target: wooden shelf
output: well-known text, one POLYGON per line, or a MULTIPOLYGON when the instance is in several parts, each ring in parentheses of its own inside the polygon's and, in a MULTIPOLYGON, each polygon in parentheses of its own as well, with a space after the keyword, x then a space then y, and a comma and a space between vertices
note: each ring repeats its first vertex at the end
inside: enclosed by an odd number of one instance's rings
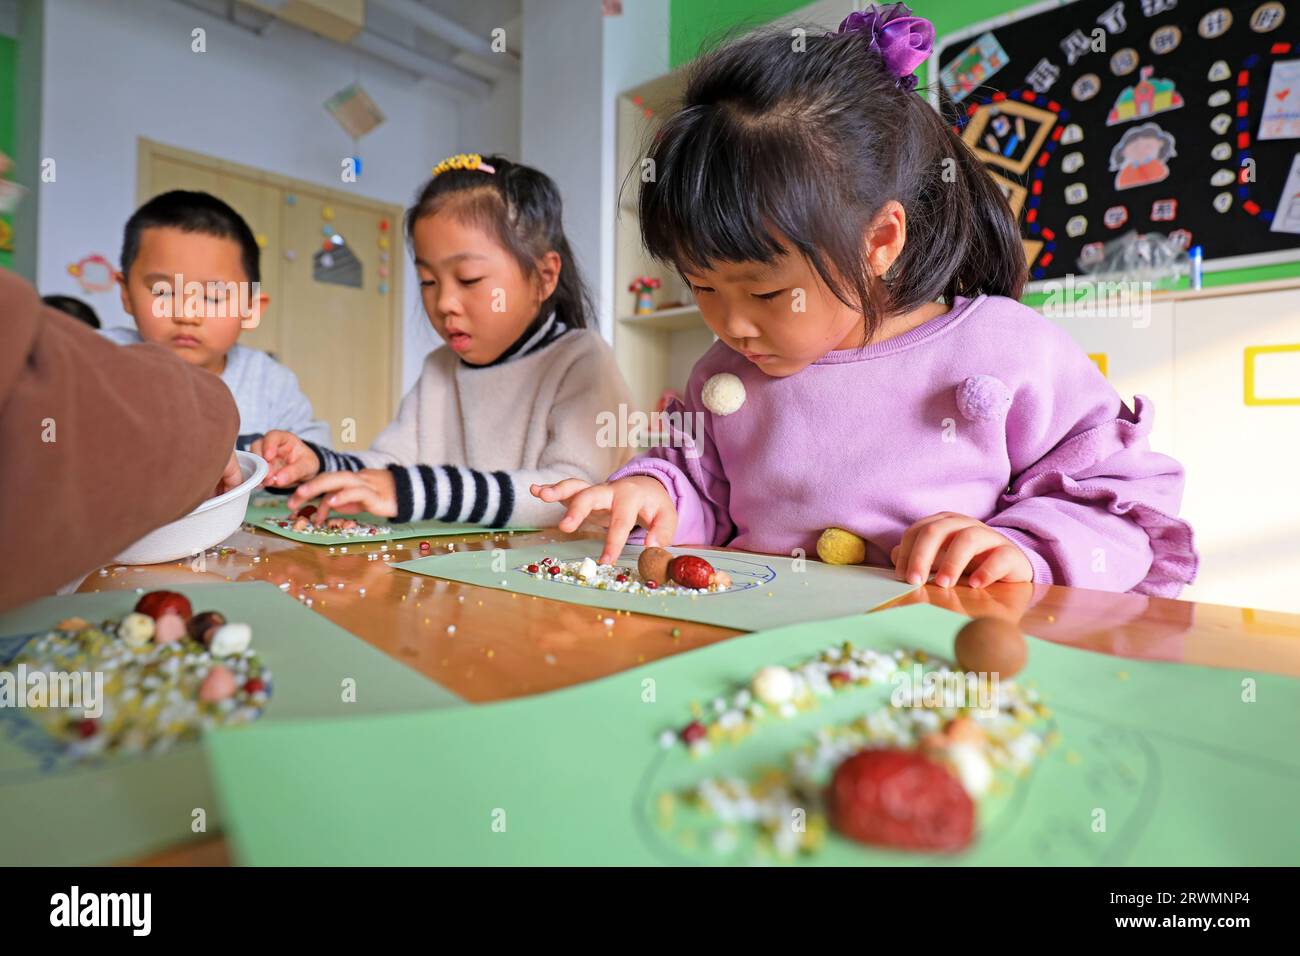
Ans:
POLYGON ((620 322, 644 328, 673 332, 694 329, 703 327, 702 317, 697 307, 692 305, 655 310, 655 312, 622 316, 620 322))

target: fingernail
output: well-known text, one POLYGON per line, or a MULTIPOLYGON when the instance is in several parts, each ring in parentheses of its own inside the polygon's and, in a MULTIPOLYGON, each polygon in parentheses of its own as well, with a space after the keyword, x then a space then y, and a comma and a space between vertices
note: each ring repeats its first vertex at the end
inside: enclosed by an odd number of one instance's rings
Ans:
POLYGON ((970 586, 974 588, 979 588, 983 587, 983 579, 978 577, 972 577, 969 581, 970 586))
POLYGON ((921 583, 921 576, 917 573, 910 573, 907 578, 908 583, 916 585, 921 583))
POLYGON ((938 575, 935 582, 939 586, 945 588, 950 587, 950 578, 946 575, 938 575))

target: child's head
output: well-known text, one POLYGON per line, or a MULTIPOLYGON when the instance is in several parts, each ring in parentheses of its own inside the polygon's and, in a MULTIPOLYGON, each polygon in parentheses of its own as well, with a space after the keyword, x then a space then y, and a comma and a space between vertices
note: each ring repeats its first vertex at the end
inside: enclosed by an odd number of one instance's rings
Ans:
POLYGON ((125 226, 119 278, 124 309, 133 316, 143 339, 167 346, 189 362, 219 373, 224 367, 225 357, 244 327, 255 327, 269 299, 260 292, 260 253, 254 235, 242 217, 226 203, 204 192, 177 191, 166 192, 146 202, 131 217, 125 226))
POLYGON ((456 167, 439 172, 426 184, 407 213, 405 225, 420 282, 424 307, 436 331, 465 361, 477 365, 489 364, 501 356, 540 314, 553 312, 571 328, 587 327, 591 303, 562 228, 560 195, 553 181, 540 171, 496 156, 456 159, 456 167))
POLYGON ((750 35, 704 56, 693 66, 681 109, 664 123, 649 152, 655 177, 641 187, 639 207, 643 242, 654 257, 673 263, 695 289, 699 307, 710 328, 731 347, 748 355, 769 375, 791 375, 835 348, 862 346, 888 316, 906 313, 938 300, 984 293, 1017 297, 1023 288, 1026 266, 1015 219, 992 178, 934 110, 904 83, 860 31, 805 36, 801 48, 787 30, 750 35))
POLYGON ((87 303, 77 298, 61 295, 48 295, 42 297, 43 303, 76 319, 95 329, 101 328, 101 323, 95 310, 87 303))

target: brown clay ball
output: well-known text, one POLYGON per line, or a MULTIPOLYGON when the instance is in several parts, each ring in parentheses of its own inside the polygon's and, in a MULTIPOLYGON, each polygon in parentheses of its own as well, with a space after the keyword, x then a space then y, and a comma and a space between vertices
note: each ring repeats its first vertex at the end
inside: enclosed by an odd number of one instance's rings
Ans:
POLYGON ((958 632, 955 643, 955 656, 960 667, 966 671, 995 674, 1001 679, 1009 679, 1021 671, 1027 661, 1027 646, 1023 635, 1013 623, 1004 619, 991 617, 980 617, 970 621, 958 632))
POLYGON ((669 580, 668 566, 673 558, 672 554, 665 549, 656 547, 650 547, 643 550, 638 559, 638 571, 643 581, 652 582, 659 587, 669 580))

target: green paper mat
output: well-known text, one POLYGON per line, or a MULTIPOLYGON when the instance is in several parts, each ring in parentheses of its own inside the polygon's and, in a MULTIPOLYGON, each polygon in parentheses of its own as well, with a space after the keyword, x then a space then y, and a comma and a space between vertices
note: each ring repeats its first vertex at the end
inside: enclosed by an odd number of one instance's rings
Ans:
MULTIPOLYGON (((0 865, 77 865, 109 863, 136 857, 188 840, 211 836, 221 824, 201 743, 179 744, 159 756, 115 756, 97 764, 71 765, 23 744, 50 740, 17 709, 0 710, 0 865), (194 809, 205 809, 207 834, 191 831, 194 809)), ((460 704, 457 697, 263 582, 168 587, 187 595, 196 611, 216 609, 253 627, 253 647, 272 671, 272 695, 260 720, 234 731, 291 719, 416 710, 460 704), (355 703, 343 702, 343 678, 355 679, 355 703)), ((24 635, 40 635, 66 617, 79 616, 92 622, 129 613, 139 597, 134 590, 46 598, 0 616, 0 661, 12 659, 24 635)))
POLYGON ((511 532, 533 532, 541 529, 524 526, 511 526, 504 528, 490 528, 476 524, 457 524, 434 521, 424 521, 398 524, 389 519, 367 513, 337 515, 363 523, 389 528, 388 532, 371 536, 322 535, 294 531, 290 528, 282 528, 269 519, 281 519, 291 513, 284 505, 255 506, 250 503, 243 522, 260 530, 304 543, 316 545, 339 546, 391 541, 408 538, 474 534, 499 534, 511 532))
MULTIPOLYGON (((703 555, 716 569, 728 571, 739 590, 692 596, 633 594, 590 588, 563 582, 537 579, 523 569, 547 556, 567 561, 590 557, 598 560, 604 543, 593 539, 508 549, 497 555, 489 551, 462 552, 418 558, 392 565, 397 568, 416 573, 594 607, 623 610, 750 631, 868 611, 915 590, 914 586, 896 580, 890 571, 862 566, 834 566, 815 561, 802 561, 797 571, 794 559, 736 552, 674 548, 672 553, 703 555)), ((635 568, 640 546, 626 546, 617 564, 635 568)))
MULTIPOLYGON (((750 738, 695 761, 679 746, 662 750, 656 737, 689 719, 689 705, 743 685, 764 664, 798 662, 841 640, 879 649, 920 648, 940 657, 951 655, 953 636, 966 619, 933 607, 915 606, 744 636, 571 689, 519 701, 428 713, 329 721, 267 724, 212 734, 209 752, 238 860, 258 865, 407 864, 671 864, 749 862, 743 848, 730 857, 703 845, 690 850, 656 823, 655 796, 708 776, 741 775, 776 764, 818 728, 877 708, 888 699, 889 687, 843 691, 814 711, 760 726, 750 738)), ((1295 864, 1300 861, 1300 757, 1295 748, 1300 681, 1280 676, 1112 658, 1031 639, 1029 663, 1018 681, 1040 689, 1062 739, 1004 794, 981 800, 978 842, 964 854, 940 858, 869 849, 831 835, 815 862, 830 865, 932 864, 1007 865, 1176 865, 1295 864), (1243 680, 1254 680, 1255 702, 1243 703, 1243 680), (1105 830, 1096 831, 1097 810, 1105 810, 1105 830)))

